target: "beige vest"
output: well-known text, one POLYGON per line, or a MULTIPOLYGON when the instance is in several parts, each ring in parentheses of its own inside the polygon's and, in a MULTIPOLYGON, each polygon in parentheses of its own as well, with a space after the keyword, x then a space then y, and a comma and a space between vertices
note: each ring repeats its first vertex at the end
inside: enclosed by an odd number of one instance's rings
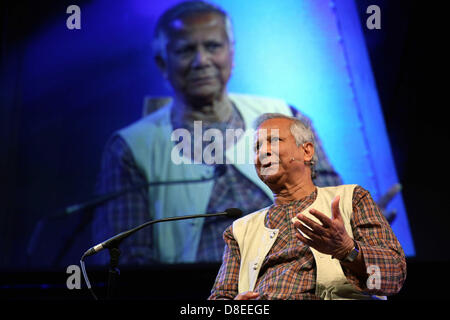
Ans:
MULTIPOLYGON (((233 234, 239 246, 241 258, 238 288, 239 293, 254 290, 257 278, 262 264, 266 256, 277 238, 279 230, 267 228, 264 224, 264 220, 268 209, 266 208, 243 217, 237 220, 233 223, 233 234)), ((352 285, 347 280, 340 264, 338 260, 332 259, 330 255, 321 253, 310 247, 316 263, 316 295, 325 300, 350 299, 387 299, 383 297, 370 296, 359 291, 352 285)), ((347 233, 353 238, 353 235, 350 223, 352 212, 352 203, 353 191, 356 185, 343 185, 336 187, 329 187, 323 188, 317 187, 317 197, 313 204, 302 212, 307 217, 319 223, 321 222, 309 213, 309 210, 314 208, 331 218, 331 202, 338 195, 340 195, 340 201, 339 205, 347 233)))

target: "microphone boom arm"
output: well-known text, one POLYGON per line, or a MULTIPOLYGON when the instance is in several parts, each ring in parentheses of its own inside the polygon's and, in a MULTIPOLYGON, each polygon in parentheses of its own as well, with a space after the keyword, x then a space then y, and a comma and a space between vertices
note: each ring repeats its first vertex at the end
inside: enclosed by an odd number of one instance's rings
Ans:
POLYGON ((108 239, 100 244, 93 247, 89 249, 84 253, 82 258, 92 255, 103 249, 111 247, 115 247, 119 245, 122 241, 136 232, 150 225, 161 222, 165 222, 181 220, 189 219, 210 217, 219 216, 226 216, 226 215, 230 216, 229 212, 225 211, 225 212, 196 215, 190 215, 174 217, 164 218, 165 219, 152 220, 138 226, 129 230, 122 232, 108 239))
POLYGON ((237 218, 241 216, 243 212, 237 208, 228 208, 224 212, 203 214, 178 216, 149 221, 136 227, 118 234, 87 250, 80 259, 80 263, 85 281, 88 288, 95 300, 98 300, 91 286, 85 269, 84 260, 85 257, 90 256, 104 249, 108 249, 110 253, 110 265, 107 294, 108 298, 111 298, 113 290, 115 286, 115 280, 119 273, 117 267, 120 254, 119 246, 122 241, 136 232, 150 225, 161 222, 166 222, 189 219, 219 216, 226 216, 232 218, 237 218))
POLYGON ((165 185, 175 184, 190 183, 199 183, 207 181, 217 179, 216 175, 211 176, 213 177, 199 179, 185 180, 164 181, 152 182, 148 182, 133 186, 106 194, 94 199, 80 204, 76 204, 69 206, 65 209, 64 213, 68 215, 78 211, 87 209, 94 208, 108 201, 116 198, 124 194, 152 186, 165 185))

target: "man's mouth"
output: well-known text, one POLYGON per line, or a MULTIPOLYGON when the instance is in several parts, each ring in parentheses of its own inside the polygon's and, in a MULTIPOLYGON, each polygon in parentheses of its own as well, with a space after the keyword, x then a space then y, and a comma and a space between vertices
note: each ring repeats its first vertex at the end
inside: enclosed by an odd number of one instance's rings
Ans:
POLYGON ((280 163, 274 159, 274 161, 270 160, 267 159, 267 158, 262 161, 261 162, 261 167, 264 168, 268 168, 274 165, 278 165, 280 163))
POLYGON ((260 171, 259 169, 259 174, 262 176, 271 176, 277 173, 279 168, 279 163, 277 162, 266 162, 268 163, 261 164, 260 171))
POLYGON ((262 165, 263 168, 267 168, 271 166, 272 164, 276 164, 275 163, 269 162, 267 163, 262 165))
POLYGON ((198 73, 196 74, 191 74, 188 76, 188 80, 193 81, 201 81, 205 80, 212 79, 215 77, 215 74, 205 73, 198 73))
POLYGON ((193 78, 189 79, 189 82, 193 85, 199 86, 200 85, 207 85, 213 83, 215 80, 215 78, 211 76, 207 76, 209 77, 203 77, 193 78))

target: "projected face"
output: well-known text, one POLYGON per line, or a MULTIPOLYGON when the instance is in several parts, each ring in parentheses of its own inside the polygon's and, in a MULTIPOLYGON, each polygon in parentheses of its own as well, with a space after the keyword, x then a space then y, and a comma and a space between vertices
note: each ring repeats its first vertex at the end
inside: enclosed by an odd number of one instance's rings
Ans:
POLYGON ((213 13, 206 13, 191 16, 172 22, 167 47, 167 61, 163 61, 160 66, 177 94, 182 98, 194 104, 197 102, 206 103, 220 97, 225 93, 227 83, 230 77, 232 65, 233 53, 226 34, 224 22, 222 17, 213 13))
POLYGON ((287 183, 298 183, 298 179, 304 179, 311 175, 304 162, 311 160, 314 153, 314 149, 311 143, 306 143, 299 147, 297 145, 294 137, 291 132, 290 128, 292 121, 288 119, 279 118, 281 119, 270 119, 265 121, 259 126, 255 136, 255 165, 256 171, 261 180, 265 182, 272 189, 287 183))

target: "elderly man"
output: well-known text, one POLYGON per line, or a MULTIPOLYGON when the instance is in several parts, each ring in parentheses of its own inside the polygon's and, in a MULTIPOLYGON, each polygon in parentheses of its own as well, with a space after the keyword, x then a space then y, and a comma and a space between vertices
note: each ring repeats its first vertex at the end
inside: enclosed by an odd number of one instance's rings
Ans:
MULTIPOLYGON (((272 202, 270 189, 260 181, 253 168, 252 159, 246 164, 229 162, 230 152, 245 153, 252 147, 243 143, 254 119, 264 112, 276 112, 295 116, 308 121, 304 116, 281 100, 227 93, 227 85, 233 65, 234 42, 230 19, 224 11, 217 7, 202 1, 190 1, 181 3, 166 11, 159 19, 156 26, 153 45, 156 63, 174 90, 173 102, 114 134, 107 144, 104 154, 98 188, 98 193, 106 193, 147 182, 197 179, 210 176, 214 170, 214 163, 204 163, 201 152, 209 141, 195 136, 198 125, 203 133, 212 128, 225 136, 227 130, 243 133, 223 147, 222 163, 227 163, 227 172, 214 181, 157 186, 126 194, 97 211, 93 223, 93 238, 96 243, 113 235, 152 219, 206 212, 221 212, 230 207, 239 207, 245 214, 267 206, 272 202), (175 143, 171 138, 173 133, 180 128, 193 135, 191 153, 186 155, 180 163, 173 159, 175 143), (191 161, 200 157, 200 161, 191 161)), ((233 221, 220 217, 158 224, 153 228, 137 234, 122 243, 121 264, 147 264, 154 261, 165 263, 208 262, 220 262, 223 251, 222 232, 233 221)), ((335 173, 319 144, 316 149, 318 155, 316 184, 324 186, 341 184, 340 177, 335 173)), ((102 254, 97 262, 106 263, 109 256, 102 254)))
POLYGON ((315 149, 314 135, 308 127, 298 119, 280 114, 264 114, 258 120, 255 141, 256 158, 255 165, 258 176, 273 190, 274 204, 237 220, 225 231, 223 236, 226 244, 222 264, 209 299, 373 299, 397 293, 401 288, 406 275, 406 265, 403 250, 386 220, 372 199, 368 191, 357 185, 345 185, 323 188, 315 186, 311 178, 310 162, 314 159, 315 149))

